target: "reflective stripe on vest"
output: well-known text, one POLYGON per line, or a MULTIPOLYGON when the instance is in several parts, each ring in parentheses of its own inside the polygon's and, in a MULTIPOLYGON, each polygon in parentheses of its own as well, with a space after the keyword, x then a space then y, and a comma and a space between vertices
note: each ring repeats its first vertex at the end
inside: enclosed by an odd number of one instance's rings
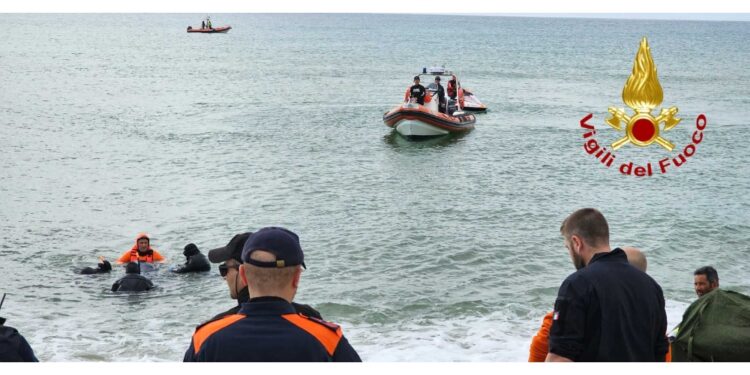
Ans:
POLYGON ((333 356, 336 348, 343 334, 341 328, 337 327, 335 331, 321 324, 308 319, 298 314, 285 314, 281 317, 315 337, 323 346, 329 355, 333 356))
POLYGON ((218 331, 246 317, 244 314, 234 314, 233 315, 229 315, 220 319, 209 323, 202 326, 197 329, 193 336, 193 344, 194 354, 197 354, 201 348, 202 344, 212 335, 218 331))

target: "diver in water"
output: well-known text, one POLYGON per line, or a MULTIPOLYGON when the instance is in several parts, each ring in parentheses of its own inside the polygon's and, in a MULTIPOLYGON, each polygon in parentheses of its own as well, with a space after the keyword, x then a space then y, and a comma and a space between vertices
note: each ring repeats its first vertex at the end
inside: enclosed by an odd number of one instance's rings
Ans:
POLYGON ((206 256, 202 254, 196 245, 191 243, 184 247, 183 255, 186 257, 186 263, 172 270, 172 272, 177 273, 202 272, 210 271, 210 264, 206 256))
POLYGON ((113 284, 111 290, 114 292, 138 292, 147 291, 153 289, 154 287, 153 283, 147 278, 141 275, 140 274, 140 265, 136 262, 127 263, 126 270, 126 275, 113 284))
MULTIPOLYGON (((38 360, 35 356, 33 350, 23 336, 14 328, 3 325, 7 319, 0 317, 0 362, 38 362, 38 360)), ((1 301, 0 299, 0 309, 5 299, 5 295, 4 293, 1 301)))
POLYGON ((87 267, 84 268, 78 273, 86 275, 104 273, 109 273, 112 269, 110 262, 106 260, 103 256, 99 256, 99 262, 97 268, 87 267))
POLYGON ((153 264, 155 262, 164 262, 165 258, 157 251, 150 246, 150 237, 145 233, 139 233, 136 239, 135 243, 131 249, 123 253, 117 261, 117 264, 123 264, 136 262, 153 264))

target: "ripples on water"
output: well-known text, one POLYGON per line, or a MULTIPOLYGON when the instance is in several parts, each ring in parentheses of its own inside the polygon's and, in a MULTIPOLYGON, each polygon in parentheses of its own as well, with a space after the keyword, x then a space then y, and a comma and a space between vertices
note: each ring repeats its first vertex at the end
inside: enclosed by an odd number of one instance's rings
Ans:
MULTIPOLYGON (((748 154, 744 141, 748 134, 748 23, 355 15, 214 15, 215 22, 234 26, 227 35, 188 35, 183 31, 195 15, 1 15, 4 27, 13 29, 0 52, 0 105, 2 146, 0 288, 10 293, 2 313, 28 337, 41 361, 180 361, 196 324, 233 305, 215 268, 207 275, 171 275, 163 269, 151 276, 159 288, 150 294, 114 296, 108 288, 123 273, 78 277, 73 270, 94 264, 100 253, 112 259, 131 246, 134 234, 146 229, 172 265, 183 262, 182 247, 192 241, 205 251, 225 244, 234 233, 267 225, 285 225, 300 234, 309 265, 297 300, 317 307, 326 318, 343 324, 347 336, 366 361, 525 361, 530 338, 553 303, 559 282, 573 270, 557 233, 563 217, 581 206, 600 207, 611 223, 614 245, 636 245, 648 251, 650 274, 664 287, 671 326, 693 299, 691 270, 711 263, 720 271, 722 286, 749 293, 748 154), (580 118, 591 111, 600 130, 609 105, 621 106, 620 94, 642 35, 648 35, 664 91, 664 106, 677 105, 684 120, 668 137, 679 144, 690 136, 696 114, 706 111, 710 124, 695 157, 679 170, 647 179, 626 178, 603 167, 581 150, 580 118), (470 135, 413 143, 393 135, 381 122, 382 113, 397 103, 417 68, 445 62, 490 108, 470 135), (446 24, 443 28, 412 28, 423 21, 446 24)), ((664 153, 654 149, 622 148, 617 159, 655 160, 664 153)))

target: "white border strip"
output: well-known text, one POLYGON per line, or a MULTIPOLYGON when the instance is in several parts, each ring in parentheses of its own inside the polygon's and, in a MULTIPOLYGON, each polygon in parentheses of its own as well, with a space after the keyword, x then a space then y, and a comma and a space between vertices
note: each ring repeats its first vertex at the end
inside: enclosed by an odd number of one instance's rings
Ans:
POLYGON ((750 2, 733 0, 691 1, 677 0, 634 0, 619 2, 595 0, 556 1, 550 0, 528 0, 508 2, 483 0, 471 2, 456 0, 371 0, 364 1, 350 0, 283 0, 261 1, 219 0, 113 0, 109 1, 95 0, 24 0, 0 2, 0 12, 27 13, 84 13, 93 12, 122 13, 322 13, 405 13, 428 14, 496 14, 519 13, 578 13, 582 14, 601 13, 724 13, 730 16, 750 19, 750 2), (735 15, 739 12, 749 13, 744 15, 735 15))

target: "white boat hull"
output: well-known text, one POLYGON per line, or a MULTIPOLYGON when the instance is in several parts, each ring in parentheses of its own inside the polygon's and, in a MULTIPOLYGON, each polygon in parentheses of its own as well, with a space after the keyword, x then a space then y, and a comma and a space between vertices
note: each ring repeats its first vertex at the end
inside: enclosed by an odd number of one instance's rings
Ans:
POLYGON ((406 137, 429 137, 449 134, 449 131, 415 120, 403 120, 398 122, 395 128, 398 133, 406 137))

